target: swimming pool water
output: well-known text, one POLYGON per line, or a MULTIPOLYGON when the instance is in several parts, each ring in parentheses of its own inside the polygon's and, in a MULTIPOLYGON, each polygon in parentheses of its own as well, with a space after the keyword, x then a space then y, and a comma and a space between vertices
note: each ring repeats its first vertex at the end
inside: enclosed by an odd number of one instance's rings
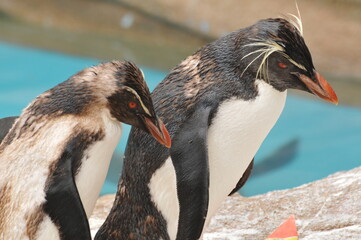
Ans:
MULTIPOLYGON (((305 99, 289 95, 287 101, 286 106, 278 122, 264 142, 256 156, 254 171, 250 179, 241 191, 243 195, 250 196, 267 192, 273 190, 293 187, 319 179, 338 171, 351 169, 361 165, 361 109, 343 106, 335 106, 324 102, 318 99, 305 99)), ((67 55, 59 53, 9 44, 0 41, 0 118, 20 114, 22 109, 39 94, 61 82, 77 72, 100 62, 99 60, 67 55)), ((121 154, 125 147, 127 137, 130 127, 124 126, 123 135, 111 164, 111 168, 101 194, 112 193, 116 191, 117 182, 120 174, 121 162, 121 154)), ((141 67, 144 72, 148 84, 152 90, 167 74, 145 67, 141 67)))

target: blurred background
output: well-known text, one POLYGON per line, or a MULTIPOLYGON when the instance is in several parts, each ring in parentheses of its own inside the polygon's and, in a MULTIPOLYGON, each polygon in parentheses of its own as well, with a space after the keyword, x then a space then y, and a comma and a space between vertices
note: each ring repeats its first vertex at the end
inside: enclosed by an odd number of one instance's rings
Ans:
MULTIPOLYGON (((131 60, 140 65, 151 88, 155 87, 175 65, 202 46, 230 32, 250 25, 261 19, 273 17, 285 16, 289 13, 297 14, 295 0, 256 1, 248 0, 150 0, 146 1, 136 0, 0 0, 0 118, 21 114, 21 110, 33 99, 42 92, 65 80, 82 69, 104 61, 119 59, 131 60)), ((340 103, 337 107, 321 101, 310 95, 292 92, 281 118, 264 143, 256 157, 256 164, 251 179, 240 193, 247 196, 263 193, 271 190, 288 188, 319 179, 338 171, 350 169, 361 165, 361 0, 297 0, 303 23, 305 40, 311 52, 316 69, 330 82, 339 97, 340 103)), ((114 192, 117 184, 122 163, 122 154, 130 127, 126 126, 121 142, 113 158, 111 167, 102 194, 114 192)))

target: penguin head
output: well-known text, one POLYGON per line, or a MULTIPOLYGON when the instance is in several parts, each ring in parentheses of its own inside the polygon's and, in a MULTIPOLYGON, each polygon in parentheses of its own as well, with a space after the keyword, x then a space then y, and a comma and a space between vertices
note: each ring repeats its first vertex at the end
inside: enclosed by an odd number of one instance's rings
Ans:
POLYGON ((243 40, 240 47, 244 69, 242 73, 248 72, 255 73, 255 78, 264 80, 269 83, 275 88, 280 91, 288 89, 296 89, 306 91, 316 95, 325 100, 337 104, 338 99, 333 89, 319 73, 315 70, 309 50, 302 36, 302 24, 300 18, 292 15, 296 21, 288 20, 282 18, 262 20, 250 27, 244 33, 243 40))
POLYGON ((125 61, 124 62, 112 61, 112 62, 99 65, 93 68, 94 73, 96 73, 99 80, 97 86, 103 89, 100 91, 106 99, 106 105, 113 119, 136 127, 150 134, 159 142, 169 148, 171 145, 171 140, 168 132, 164 124, 157 116, 154 109, 153 104, 148 87, 144 79, 143 74, 139 68, 133 63, 125 61))

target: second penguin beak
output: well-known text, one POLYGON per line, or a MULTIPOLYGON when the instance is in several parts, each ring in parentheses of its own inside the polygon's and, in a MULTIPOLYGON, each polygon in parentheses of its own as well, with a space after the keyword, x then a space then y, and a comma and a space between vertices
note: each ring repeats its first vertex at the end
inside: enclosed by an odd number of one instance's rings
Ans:
POLYGON ((144 118, 144 122, 151 135, 160 143, 168 148, 172 147, 171 146, 171 139, 169 134, 164 124, 161 120, 156 118, 154 121, 148 118, 144 118))

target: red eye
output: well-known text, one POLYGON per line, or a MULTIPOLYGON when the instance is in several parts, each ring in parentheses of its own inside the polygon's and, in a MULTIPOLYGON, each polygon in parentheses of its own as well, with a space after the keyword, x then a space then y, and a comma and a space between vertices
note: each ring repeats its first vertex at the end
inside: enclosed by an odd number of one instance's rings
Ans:
POLYGON ((129 102, 129 104, 128 104, 130 108, 134 108, 138 105, 134 102, 129 102))
POLYGON ((278 65, 279 67, 284 69, 287 68, 287 65, 282 62, 279 62, 278 65))

